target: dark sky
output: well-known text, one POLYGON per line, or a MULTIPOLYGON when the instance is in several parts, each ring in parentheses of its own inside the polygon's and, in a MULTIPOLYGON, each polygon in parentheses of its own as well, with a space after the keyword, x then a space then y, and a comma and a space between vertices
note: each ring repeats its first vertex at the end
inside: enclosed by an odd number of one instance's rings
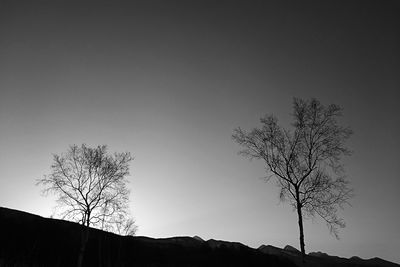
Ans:
POLYGON ((279 204, 278 191, 273 182, 265 183, 259 178, 265 176, 262 162, 250 162, 236 154, 241 148, 230 139, 234 128, 240 126, 245 129, 258 126, 258 119, 267 113, 274 113, 284 126, 290 127, 293 97, 309 98, 316 97, 324 104, 336 103, 344 108, 343 124, 351 126, 355 133, 348 144, 356 153, 344 161, 348 177, 356 191, 351 206, 341 212, 347 223, 339 241, 332 238, 321 219, 307 220, 305 225, 306 251, 322 251, 341 256, 381 257, 399 263, 400 231, 399 193, 400 109, 398 104, 400 84, 400 2, 395 1, 57 1, 0 1, 0 205, 47 216, 52 213, 53 199, 40 196, 40 188, 35 186, 35 179, 49 172, 52 153, 62 153, 70 144, 109 145, 110 151, 129 151, 136 157, 131 166, 131 208, 139 226, 139 235, 158 237, 186 235, 237 241, 256 247, 262 244, 298 246, 297 216, 288 205, 279 204))

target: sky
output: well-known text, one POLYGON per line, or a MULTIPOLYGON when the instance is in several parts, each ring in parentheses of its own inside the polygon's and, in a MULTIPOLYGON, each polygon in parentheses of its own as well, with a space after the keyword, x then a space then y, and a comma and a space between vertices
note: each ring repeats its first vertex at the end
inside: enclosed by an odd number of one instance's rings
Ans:
POLYGON ((350 206, 339 212, 348 225, 340 231, 340 241, 331 236, 325 224, 318 218, 305 220, 306 252, 319 251, 344 257, 358 256, 364 258, 379 257, 399 263, 400 231, 399 157, 400 145, 399 93, 400 81, 400 5, 398 1, 107 1, 17 1, 0 1, 0 206, 11 208, 49 217, 55 204, 54 197, 43 197, 35 180, 49 173, 53 154, 64 153, 71 144, 108 145, 110 152, 130 151, 135 158, 130 165, 130 207, 139 228, 137 235, 153 237, 195 236, 241 242, 254 248, 267 243, 281 248, 288 244, 298 248, 298 230, 296 214, 289 205, 279 202, 279 191, 274 182, 265 183, 263 162, 249 160, 237 154, 240 148, 231 138, 234 128, 249 129, 259 126, 259 117, 273 113, 284 127, 290 127, 293 96, 307 99, 314 97, 326 105, 336 103, 344 109, 340 124, 353 128, 354 134, 347 144, 355 153, 343 159, 347 177, 356 192, 350 206))

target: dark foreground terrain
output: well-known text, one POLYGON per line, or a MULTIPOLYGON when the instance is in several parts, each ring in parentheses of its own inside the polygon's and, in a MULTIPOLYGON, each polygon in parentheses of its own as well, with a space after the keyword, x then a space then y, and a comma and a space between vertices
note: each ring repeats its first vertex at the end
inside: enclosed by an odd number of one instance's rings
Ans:
MULTIPOLYGON (((144 237, 136 237, 120 236, 91 228, 89 241, 84 261, 84 266, 106 267, 111 266, 213 266, 301 266, 301 259, 299 253, 294 248, 288 247, 281 249, 271 246, 262 246, 258 249, 253 249, 239 243, 214 240, 203 241, 199 238, 179 237, 160 239, 155 239, 144 237)), ((0 207, 0 266, 76 266, 81 238, 81 226, 75 223, 54 219, 49 219, 19 211, 0 207)), ((310 253, 307 257, 307 266, 322 266, 327 267, 331 266, 400 267, 399 265, 388 262, 378 258, 367 260, 356 258, 347 259, 331 256, 321 253, 310 253)))

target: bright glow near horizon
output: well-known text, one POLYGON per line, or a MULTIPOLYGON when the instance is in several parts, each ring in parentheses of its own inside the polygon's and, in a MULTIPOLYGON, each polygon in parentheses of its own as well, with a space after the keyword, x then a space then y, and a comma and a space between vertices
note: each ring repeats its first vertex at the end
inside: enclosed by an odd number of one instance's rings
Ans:
POLYGON ((3 4, 0 10, 0 147, 0 205, 46 216, 52 213, 54 198, 41 196, 39 187, 35 187, 35 179, 49 172, 52 154, 65 152, 70 144, 108 145, 110 151, 130 151, 135 158, 130 167, 131 208, 139 227, 138 235, 163 237, 187 235, 241 242, 253 247, 267 244, 282 247, 288 244, 298 248, 298 232, 296 215, 287 204, 278 202, 278 190, 272 180, 266 184, 261 178, 265 175, 262 162, 251 161, 236 154, 241 148, 230 139, 234 128, 239 126, 247 130, 258 125, 258 119, 266 113, 274 113, 285 126, 289 126, 292 109, 292 97, 316 97, 324 104, 336 103, 344 108, 343 124, 351 126, 355 133, 348 144, 355 152, 352 157, 344 158, 347 176, 356 190, 352 205, 341 212, 348 226, 340 232, 341 240, 334 240, 321 220, 307 220, 305 224, 306 252, 319 251, 341 256, 379 257, 399 263, 400 234, 398 227, 400 216, 397 206, 399 199, 398 160, 400 125, 398 117, 399 53, 395 38, 397 15, 390 6, 350 6, 343 10, 338 2, 328 12, 322 4, 314 3, 311 12, 307 4, 288 6, 276 3, 254 6, 244 3, 225 6, 199 1, 190 5, 183 1, 175 7, 162 2, 153 5, 142 3, 118 5, 109 3, 81 4, 65 1, 21 2, 3 4))

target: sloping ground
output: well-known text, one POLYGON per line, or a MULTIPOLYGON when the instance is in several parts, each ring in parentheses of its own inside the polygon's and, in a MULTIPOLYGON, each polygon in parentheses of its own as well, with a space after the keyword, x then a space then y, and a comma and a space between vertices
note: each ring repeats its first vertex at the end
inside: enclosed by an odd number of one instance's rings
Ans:
MULTIPOLYGON (((184 237, 178 237, 162 239, 155 239, 144 237, 124 237, 94 229, 91 229, 89 241, 85 255, 84 266, 106 267, 111 266, 289 266, 295 266, 289 260, 275 255, 268 255, 239 243, 235 243, 214 240, 204 241, 198 238, 184 237)), ((81 225, 61 220, 49 219, 23 212, 0 207, 0 266, 69 266, 76 266, 81 237, 81 225)))
MULTIPOLYGON (((83 266, 110 267, 147 266, 152 267, 181 266, 189 267, 212 266, 241 266, 248 267, 255 266, 288 267, 303 266, 300 252, 293 247, 287 246, 283 249, 268 245, 264 245, 257 249, 253 249, 240 243, 216 240, 212 239, 205 241, 198 237, 178 237, 159 239, 144 237, 124 237, 95 229, 91 229, 83 266)), ((76 266, 80 244, 82 227, 75 223, 61 220, 44 218, 39 216, 15 210, 0 207, 0 267, 41 266, 39 267, 76 266)), ((399 265, 377 258, 366 260, 356 257, 346 259, 319 252, 307 254, 305 267, 400 267, 399 265)))

